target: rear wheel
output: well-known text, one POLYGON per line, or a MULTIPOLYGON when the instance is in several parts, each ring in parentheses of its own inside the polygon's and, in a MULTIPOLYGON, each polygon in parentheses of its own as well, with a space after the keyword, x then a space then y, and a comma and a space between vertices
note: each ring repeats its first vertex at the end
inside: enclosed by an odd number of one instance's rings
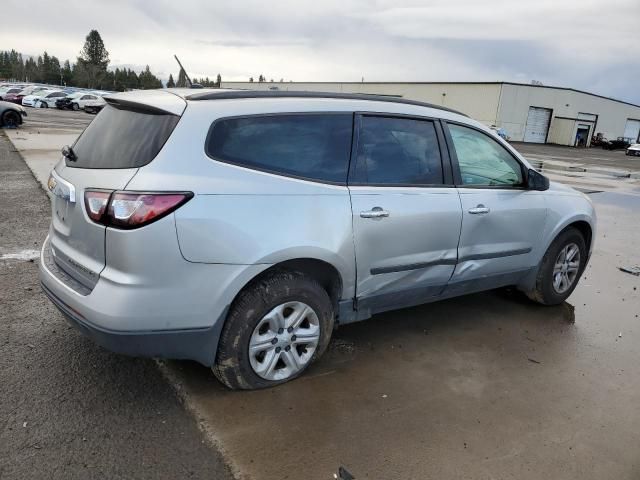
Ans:
POLYGON ((2 117, 2 125, 11 128, 16 128, 20 123, 20 116, 17 112, 13 111, 6 111, 2 117))
POLYGON ((322 354, 328 345, 333 327, 334 315, 332 303, 328 294, 315 280, 300 273, 287 271, 274 273, 254 284, 241 293, 230 310, 220 338, 216 360, 213 371, 217 378, 228 387, 234 389, 254 389, 270 387, 298 377, 322 354))
POLYGON ((75 103, 72 103, 72 110, 77 111, 80 109, 79 104, 75 103))
POLYGON ((576 228, 568 228, 559 234, 549 247, 539 267, 534 290, 528 294, 533 300, 546 305, 554 305, 559 304, 566 300, 575 288, 584 269, 587 257, 587 250, 583 235, 576 228))

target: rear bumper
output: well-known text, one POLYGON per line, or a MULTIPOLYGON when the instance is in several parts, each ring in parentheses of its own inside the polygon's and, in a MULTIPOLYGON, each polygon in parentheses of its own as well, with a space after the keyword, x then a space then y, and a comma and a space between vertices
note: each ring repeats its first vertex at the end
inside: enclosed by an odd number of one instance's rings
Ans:
POLYGON ((206 366, 213 366, 220 330, 223 322, 217 322, 213 327, 201 329, 182 330, 126 332, 109 330, 96 326, 71 307, 67 305, 50 290, 42 281, 41 286, 43 291, 71 324, 83 334, 99 345, 113 352, 138 357, 151 357, 194 360, 206 366))
POLYGON ((185 261, 179 253, 173 219, 168 217, 148 226, 148 230, 163 229, 163 221, 174 229, 173 236, 155 236, 155 241, 122 241, 123 236, 142 235, 142 231, 125 231, 111 232, 109 243, 115 251, 107 250, 112 262, 101 272, 95 287, 82 289, 53 262, 48 250, 50 246, 49 237, 44 243, 40 259, 40 279, 44 292, 72 324, 98 344, 114 352, 135 356, 139 356, 194 360, 206 366, 213 365, 219 337, 228 308, 238 292, 251 278, 268 266, 256 265, 199 264, 185 261), (116 257, 120 251, 120 262, 116 257))

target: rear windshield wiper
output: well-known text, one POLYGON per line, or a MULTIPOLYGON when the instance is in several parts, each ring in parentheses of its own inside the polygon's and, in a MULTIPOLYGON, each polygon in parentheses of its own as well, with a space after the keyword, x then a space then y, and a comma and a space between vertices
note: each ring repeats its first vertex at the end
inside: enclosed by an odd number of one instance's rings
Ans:
POLYGON ((73 150, 72 146, 67 145, 62 148, 61 152, 64 157, 70 161, 74 162, 77 161, 77 156, 73 150))

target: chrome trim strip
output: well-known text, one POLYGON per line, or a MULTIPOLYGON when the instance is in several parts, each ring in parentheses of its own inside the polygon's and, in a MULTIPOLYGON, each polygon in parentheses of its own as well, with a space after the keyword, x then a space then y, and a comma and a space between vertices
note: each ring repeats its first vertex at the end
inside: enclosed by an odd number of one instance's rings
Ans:
POLYGON ((72 184, 65 180, 56 173, 55 169, 53 169, 50 174, 50 177, 48 181, 47 186, 50 192, 54 195, 69 201, 71 203, 76 203, 76 192, 75 188, 72 184))

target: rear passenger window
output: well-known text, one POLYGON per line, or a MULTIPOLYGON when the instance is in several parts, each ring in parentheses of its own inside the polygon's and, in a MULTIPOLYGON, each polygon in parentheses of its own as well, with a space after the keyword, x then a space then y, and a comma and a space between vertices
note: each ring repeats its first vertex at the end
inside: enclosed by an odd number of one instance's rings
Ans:
POLYGON ((441 185, 443 181, 442 162, 435 127, 432 121, 387 117, 362 116, 356 159, 355 183, 362 183, 378 185, 441 185))
POLYGON ((207 153, 215 159, 255 169, 333 183, 346 183, 352 135, 352 114, 283 114, 224 119, 215 122, 207 140, 207 153))

